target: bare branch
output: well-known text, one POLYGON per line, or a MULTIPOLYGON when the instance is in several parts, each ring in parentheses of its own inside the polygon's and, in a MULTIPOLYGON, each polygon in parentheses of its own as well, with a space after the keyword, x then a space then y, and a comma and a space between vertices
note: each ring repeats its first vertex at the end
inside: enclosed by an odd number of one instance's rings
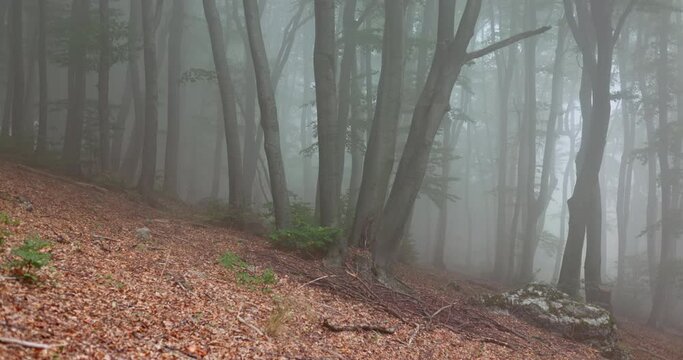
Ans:
POLYGON ((625 24, 626 20, 628 16, 633 10, 638 0, 631 0, 622 14, 618 20, 618 21, 613 34, 613 43, 617 44, 616 43, 625 24))
POLYGON ((549 26, 545 26, 538 29, 521 33, 500 41, 482 49, 475 51, 467 53, 465 59, 466 61, 470 61, 484 56, 510 45, 530 37, 538 35, 544 33, 552 28, 549 26))

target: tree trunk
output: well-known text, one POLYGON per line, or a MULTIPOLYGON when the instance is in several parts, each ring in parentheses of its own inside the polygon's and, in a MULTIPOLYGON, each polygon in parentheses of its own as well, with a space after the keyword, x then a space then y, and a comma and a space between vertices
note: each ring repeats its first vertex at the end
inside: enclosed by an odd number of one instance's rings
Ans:
MULTIPOLYGON (((405 5, 403 0, 385 1, 385 23, 383 39, 382 64, 377 92, 377 102, 369 134, 363 168, 363 176, 361 182, 352 229, 349 238, 350 243, 359 244, 368 241, 362 237, 368 234, 372 237, 376 229, 386 197, 395 157, 397 132, 400 112, 404 71, 404 29, 405 5)), ((367 72, 372 70, 366 64, 367 72)))
MULTIPOLYGON (((86 50, 83 44, 71 37, 69 47, 69 65, 68 74, 69 84, 68 88, 69 96, 66 127, 63 148, 63 160, 67 174, 78 176, 81 174, 81 147, 83 131, 86 94, 85 92, 86 80, 86 50)), ((72 34, 77 34, 83 31, 87 27, 89 6, 89 0, 74 0, 72 4, 72 21, 71 28, 72 34)))
POLYGON ((36 148, 37 153, 42 154, 46 152, 47 148, 47 114, 48 110, 47 87, 47 59, 46 36, 46 1, 38 1, 39 21, 38 49, 39 87, 39 107, 38 132, 36 148))
MULTIPOLYGON (((338 226, 338 205, 339 195, 338 189, 336 147, 338 128, 336 81, 335 74, 336 62, 335 27, 335 0, 319 0, 314 2, 315 20, 314 70, 316 89, 316 102, 318 117, 319 172, 318 181, 320 220, 321 226, 334 227, 338 226)), ((339 237, 329 252, 326 260, 329 265, 338 266, 342 263, 346 250, 346 239, 339 237)))
POLYGON ((111 42, 109 28, 109 0, 99 0, 100 31, 100 52, 98 78, 98 103, 99 125, 99 136, 100 164, 102 172, 107 172, 110 164, 110 145, 109 134, 110 130, 109 117, 109 73, 111 65, 111 42))
POLYGON ((211 42, 213 55, 221 96, 221 101, 223 108, 227 149, 229 180, 229 204, 233 207, 240 207, 244 206, 243 195, 243 174, 241 148, 239 136, 239 129, 237 121, 235 92, 229 71, 222 28, 219 13, 216 7, 215 0, 203 0, 203 7, 208 26, 211 42))
POLYGON ((138 185, 140 193, 150 201, 153 195, 156 175, 157 143, 158 119, 158 75, 154 21, 155 16, 153 3, 150 1, 142 1, 143 52, 145 73, 145 108, 144 137, 142 156, 142 168, 140 180, 138 185))
POLYGON ((267 160, 276 226, 279 230, 289 227, 291 222, 290 216, 289 199, 284 165, 281 150, 278 117, 274 91, 271 82, 270 69, 261 30, 259 10, 256 3, 250 0, 243 0, 245 19, 254 67, 261 117, 261 126, 263 130, 265 151, 267 160))
POLYGON ((13 0, 11 7, 11 17, 10 21, 12 25, 11 48, 13 83, 12 100, 11 135, 15 146, 20 146, 24 140, 23 124, 24 118, 24 95, 25 89, 23 43, 23 1, 19 0, 13 0))
POLYGON ((183 37, 185 9, 185 0, 174 0, 171 18, 171 27, 168 40, 168 67, 167 82, 168 91, 167 98, 167 130, 164 169, 164 181, 163 190, 164 194, 174 198, 178 196, 179 151, 180 143, 180 83, 182 60, 182 43, 183 37))

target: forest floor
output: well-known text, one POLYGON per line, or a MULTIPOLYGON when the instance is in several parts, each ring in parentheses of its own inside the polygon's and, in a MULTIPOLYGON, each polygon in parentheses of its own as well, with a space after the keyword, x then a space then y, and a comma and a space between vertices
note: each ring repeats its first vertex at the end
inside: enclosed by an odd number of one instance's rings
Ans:
MULTIPOLYGON (((178 358, 241 359, 598 359, 598 353, 588 346, 570 341, 517 319, 476 305, 471 299, 480 294, 499 290, 494 284, 456 274, 404 268, 399 271, 402 280, 414 291, 409 294, 396 293, 365 277, 350 264, 345 270, 332 273, 325 270, 320 261, 273 249, 263 238, 199 222, 188 209, 173 203, 150 208, 129 192, 88 184, 50 174, 0 159, 0 211, 14 219, 5 225, 12 233, 0 248, 0 263, 11 258, 10 249, 21 244, 26 237, 36 233, 51 243, 52 263, 38 272, 39 281, 32 285, 13 278, 5 268, 0 275, 0 358, 119 359, 178 358), (242 272, 219 265, 218 258, 227 251, 238 255, 248 263, 242 272), (272 268, 278 281, 267 285, 244 273, 259 274, 272 268), (151 240, 139 239, 135 230, 144 227, 151 229, 151 240), (32 343, 12 344, 15 339, 32 343), (35 349, 46 344, 48 349, 35 349)), ((631 322, 619 321, 622 344, 637 359, 683 359, 683 337, 656 331, 631 322)))

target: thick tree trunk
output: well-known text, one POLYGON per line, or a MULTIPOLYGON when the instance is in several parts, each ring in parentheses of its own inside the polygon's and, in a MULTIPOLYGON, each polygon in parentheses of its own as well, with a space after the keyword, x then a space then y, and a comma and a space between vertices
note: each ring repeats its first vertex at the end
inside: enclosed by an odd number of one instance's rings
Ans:
MULTIPOLYGON (((77 176, 81 174, 81 148, 84 120, 86 94, 85 92, 86 59, 85 46, 72 37, 69 47, 69 83, 68 90, 69 96, 66 127, 63 148, 63 160, 67 174, 77 176)), ((89 1, 85 0, 74 0, 72 4, 72 18, 71 31, 76 34, 82 31, 87 27, 89 6, 89 1)))
MULTIPOLYGON (((349 238, 350 244, 359 244, 368 241, 362 237, 368 235, 373 236, 386 198, 390 179, 394 163, 398 123, 399 119, 404 71, 404 22, 405 12, 404 0, 385 2, 385 23, 383 39, 382 64, 377 92, 377 102, 369 134, 363 168, 363 173, 352 227, 349 238)), ((369 72, 371 68, 367 65, 366 71, 369 72)))
POLYGON ((109 134, 110 130, 109 117, 109 75, 111 64, 111 43, 109 27, 109 0, 100 0, 99 4, 100 26, 101 30, 100 35, 100 53, 98 77, 98 104, 99 126, 99 140, 100 162, 101 170, 105 172, 108 171, 110 163, 110 145, 109 134))
POLYGON ((289 227, 291 222, 290 216, 289 201, 284 164, 281 151, 278 117, 275 96, 271 80, 270 71, 259 19, 259 10, 255 2, 248 0, 243 0, 246 24, 254 67, 261 117, 261 126, 263 130, 265 151, 267 160, 276 226, 279 230, 289 227))
POLYGON ((38 131, 36 147, 36 152, 40 154, 44 153, 47 149, 47 114, 48 110, 47 93, 47 58, 46 35, 46 1, 38 1, 39 9, 38 50, 39 88, 39 106, 38 131))
POLYGON ((185 0, 174 0, 171 20, 171 27, 169 35, 168 42, 167 107, 167 130, 164 169, 164 180, 163 191, 165 195, 172 197, 178 197, 179 154, 180 140, 180 84, 182 57, 182 45, 184 24, 185 6, 185 0))
POLYGON ((215 0, 203 0, 203 7, 208 26, 211 41, 213 56, 217 74, 221 96, 221 101, 223 108, 227 149, 229 180, 229 204, 234 207, 240 207, 244 206, 243 195, 243 173, 241 149, 237 119, 236 109, 235 92, 230 75, 228 65, 222 28, 219 13, 216 7, 215 0))

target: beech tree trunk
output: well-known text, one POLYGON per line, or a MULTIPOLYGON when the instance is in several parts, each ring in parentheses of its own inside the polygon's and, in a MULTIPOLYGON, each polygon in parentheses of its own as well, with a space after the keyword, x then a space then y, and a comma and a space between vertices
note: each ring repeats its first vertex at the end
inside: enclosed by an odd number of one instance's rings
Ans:
POLYGON ((178 197, 178 186, 180 134, 180 84, 182 57, 182 45, 184 25, 185 7, 185 0, 174 0, 171 18, 171 27, 169 35, 168 42, 167 107, 167 130, 164 169, 164 180, 163 191, 167 196, 174 197, 178 197))
POLYGON ((11 7, 11 16, 10 21, 12 25, 12 34, 10 39, 11 45, 12 69, 12 84, 13 82, 11 117, 11 134, 15 146, 20 146, 25 139, 23 139, 24 133, 23 125, 24 117, 24 99, 25 85, 23 39, 23 1, 19 0, 13 0, 11 7))
MULTIPOLYGON (((71 175, 76 176, 81 175, 81 147, 83 131, 86 94, 85 92, 86 58, 85 47, 76 39, 72 38, 69 45, 69 62, 68 77, 69 81, 68 92, 69 96, 68 104, 66 128, 63 147, 63 159, 66 172, 71 175)), ((87 27, 89 6, 89 0, 74 0, 72 4, 72 18, 71 31, 76 34, 82 31, 87 27)))
POLYGON ((111 64, 111 43, 109 27, 109 0, 99 0, 100 32, 100 52, 98 78, 98 104, 99 126, 99 137, 100 165, 103 172, 108 171, 110 163, 110 145, 109 134, 110 130, 109 117, 109 75, 111 64))
POLYGON ((208 26, 214 60, 221 96, 221 101, 223 108, 227 149, 229 180, 229 204, 233 207, 244 207, 243 190, 243 173, 241 149, 237 119, 235 92, 229 71, 222 28, 219 13, 216 7, 215 0, 203 0, 203 7, 208 26))
POLYGON ((142 5, 143 49, 145 72, 145 105, 144 140, 142 152, 142 168, 140 180, 138 186, 141 193, 146 199, 150 200, 153 196, 156 173, 157 145, 158 117, 158 75, 155 32, 154 20, 155 16, 153 3, 151 1, 143 0, 142 5))
POLYGON ((259 10, 257 3, 250 0, 244 0, 245 21, 249 40, 256 79, 257 90, 261 116, 261 125, 264 135, 264 143, 268 169, 276 225, 277 229, 285 229, 291 225, 289 199, 284 164, 281 151, 278 117, 275 96, 271 78, 269 66, 261 29, 259 10))
POLYGON ((48 109, 47 88, 48 84, 47 79, 47 58, 46 35, 46 1, 38 1, 39 18, 38 41, 38 58, 39 80, 39 105, 38 132, 36 146, 36 153, 41 154, 47 150, 47 115, 48 109))
POLYGON ((363 168, 363 174, 359 191, 355 214, 349 238, 350 244, 358 244, 366 242, 363 236, 368 235, 373 236, 386 198, 395 157, 397 133, 400 112, 404 71, 404 56, 405 51, 404 32, 405 5, 403 0, 385 1, 385 22, 383 39, 382 64, 377 92, 377 102, 369 134, 363 168))

